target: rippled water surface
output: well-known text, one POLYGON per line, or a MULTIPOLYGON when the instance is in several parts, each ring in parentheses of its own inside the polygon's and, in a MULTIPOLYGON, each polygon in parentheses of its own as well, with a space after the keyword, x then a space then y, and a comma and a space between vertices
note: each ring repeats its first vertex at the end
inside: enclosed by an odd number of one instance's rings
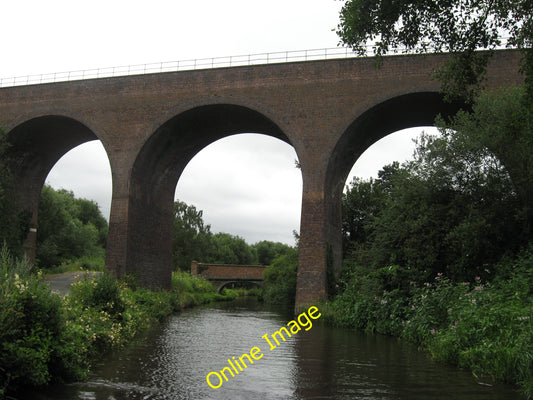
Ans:
MULTIPOLYGON (((87 382, 57 386, 44 392, 28 394, 27 399, 46 400, 54 399, 63 400, 85 399, 89 400, 222 399, 330 399, 407 400, 454 399, 461 400, 522 399, 512 387, 496 384, 487 379, 479 383, 470 373, 436 363, 412 346, 388 337, 368 335, 350 330, 327 327, 316 322, 309 331, 301 331, 272 350, 261 336, 273 333, 293 318, 290 313, 268 308, 248 301, 197 308, 185 311, 173 317, 142 340, 123 350, 106 357, 100 364, 95 366, 87 382), (249 352, 254 347, 259 347, 264 355, 232 378, 226 370, 228 378, 219 389, 213 389, 206 383, 206 375, 212 371, 218 372, 229 364, 227 360, 249 352)), ((219 380, 213 374, 212 384, 217 387, 219 380)))

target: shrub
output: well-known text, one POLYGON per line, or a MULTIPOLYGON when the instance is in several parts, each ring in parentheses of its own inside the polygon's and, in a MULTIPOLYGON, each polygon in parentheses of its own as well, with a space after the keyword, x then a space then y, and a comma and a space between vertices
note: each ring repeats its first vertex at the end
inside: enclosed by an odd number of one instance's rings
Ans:
POLYGON ((264 282, 265 286, 264 295, 264 301, 268 303, 279 304, 285 304, 294 303, 296 290, 296 283, 298 260, 298 252, 294 249, 289 249, 286 254, 279 256, 273 261, 272 265, 266 268, 264 275, 264 282))
POLYGON ((39 284, 38 276, 30 274, 31 266, 23 261, 18 261, 10 257, 5 249, 1 252, 0 261, 0 370, 0 394, 22 385, 42 385, 48 383, 57 374, 63 375, 67 370, 78 377, 79 372, 77 356, 70 347, 72 343, 65 337, 68 335, 61 310, 61 300, 59 296, 51 293, 47 287, 39 284))

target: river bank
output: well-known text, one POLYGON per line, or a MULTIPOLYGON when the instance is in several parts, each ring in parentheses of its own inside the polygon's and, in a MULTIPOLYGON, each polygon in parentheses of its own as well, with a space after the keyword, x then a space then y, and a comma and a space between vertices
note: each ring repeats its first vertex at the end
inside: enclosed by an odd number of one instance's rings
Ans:
POLYGON ((0 263, 0 360, 0 398, 4 398, 21 387, 46 385, 53 382, 85 380, 92 363, 111 350, 122 347, 140 333, 154 324, 164 320, 170 315, 189 307, 214 301, 230 300, 236 298, 235 294, 222 295, 215 292, 209 282, 184 272, 174 272, 172 278, 172 287, 170 291, 154 292, 137 287, 131 278, 128 283, 119 281, 106 274, 101 274, 93 278, 88 276, 71 285, 69 296, 62 296, 51 291, 47 284, 42 285, 40 275, 32 271, 33 267, 22 261, 11 258, 8 254, 2 254, 0 263))
POLYGON ((523 399, 511 386, 501 384, 479 385, 469 372, 437 363, 413 345, 387 336, 365 333, 320 323, 322 316, 307 330, 303 329, 284 341, 277 335, 280 345, 271 350, 263 336, 277 331, 295 317, 291 307, 269 305, 250 298, 241 298, 230 302, 218 302, 191 308, 171 316, 122 348, 108 353, 93 366, 86 381, 65 385, 54 385, 42 390, 27 393, 18 400, 93 400, 106 399, 129 400, 235 399, 256 400, 304 400, 314 398, 329 400, 428 400, 484 400, 523 399), (226 369, 227 379, 217 390, 208 385, 207 376, 212 371, 219 372, 228 365, 228 359, 237 358, 257 346, 263 356, 251 364, 245 357, 246 366, 233 375, 226 369))
MULTIPOLYGON (((438 274, 433 281, 418 285, 412 281, 407 290, 391 288, 387 290, 377 283, 377 275, 353 274, 344 291, 331 302, 321 305, 325 320, 333 325, 398 337, 428 351, 435 360, 469 370, 477 378, 495 382, 499 381, 517 385, 527 398, 533 397, 533 297, 531 292, 533 277, 528 253, 513 266, 513 270, 507 278, 488 282, 477 277, 474 282, 464 282, 454 283, 442 274, 438 274), (373 292, 370 287, 382 287, 381 293, 373 292)), ((387 271, 380 271, 380 280, 398 272, 392 268, 387 271)))

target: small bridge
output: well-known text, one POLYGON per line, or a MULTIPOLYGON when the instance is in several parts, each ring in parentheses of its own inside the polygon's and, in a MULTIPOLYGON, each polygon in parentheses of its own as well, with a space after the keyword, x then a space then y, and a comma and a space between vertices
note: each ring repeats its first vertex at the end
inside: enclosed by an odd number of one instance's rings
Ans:
POLYGON ((193 261, 191 265, 191 274, 203 277, 212 283, 216 291, 220 292, 227 284, 234 283, 251 282, 256 284, 262 286, 264 272, 266 268, 265 266, 255 265, 240 265, 218 264, 210 264, 200 263, 193 261))

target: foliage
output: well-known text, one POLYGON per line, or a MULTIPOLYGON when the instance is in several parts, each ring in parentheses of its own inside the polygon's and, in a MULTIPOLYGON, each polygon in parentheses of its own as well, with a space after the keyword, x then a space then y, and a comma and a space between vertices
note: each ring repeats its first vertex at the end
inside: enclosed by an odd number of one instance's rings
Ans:
POLYGON ((19 204, 15 189, 16 185, 15 179, 10 168, 10 159, 8 154, 9 146, 7 133, 0 127, 0 243, 5 243, 14 254, 20 254, 22 250, 22 245, 26 237, 29 227, 29 217, 28 213, 21 210, 19 204))
POLYGON ((267 241, 266 240, 257 243, 252 246, 254 248, 257 255, 257 261, 260 265, 267 266, 271 264, 275 258, 281 255, 285 254, 289 251, 291 247, 283 243, 267 241))
POLYGON ((278 256, 264 272, 264 301, 268 303, 277 304, 289 304, 294 303, 296 290, 296 283, 298 260, 298 250, 291 248, 285 254, 278 256))
MULTIPOLYGON (((358 180, 354 181, 343 198, 345 245, 347 256, 360 264, 377 269, 397 265, 419 283, 432 278, 438 272, 444 272, 454 281, 469 280, 478 275, 489 277, 496 272, 488 266, 495 263, 506 251, 515 251, 526 239, 515 234, 521 229, 521 212, 516 192, 507 172, 500 163, 486 148, 478 146, 452 130, 443 130, 441 138, 422 135, 419 140, 414 160, 401 166, 395 165, 387 167, 387 175, 382 171, 379 179, 366 182, 358 180)), ((396 283, 401 290, 405 288, 405 281, 396 283)))
POLYGON ((37 238, 37 247, 36 256, 39 266, 49 268, 80 257, 103 257, 107 233, 107 222, 100 212, 97 204, 92 201, 84 199, 76 199, 73 193, 62 189, 57 191, 46 185, 42 190, 39 208, 39 226, 37 238))
POLYGON ((193 206, 177 200, 174 205, 173 263, 175 269, 188 270, 193 260, 209 263, 250 265, 260 264, 269 265, 275 257, 286 252, 291 247, 285 244, 266 241, 262 241, 252 245, 247 244, 243 238, 226 233, 219 233, 213 234, 210 230, 210 225, 205 225, 203 218, 203 211, 197 209, 193 206))
POLYGON ((513 272, 506 278, 492 284, 476 276, 471 282, 453 282, 442 273, 438 273, 433 280, 420 285, 411 280, 407 293, 390 288, 383 290, 383 282, 377 272, 366 273, 358 267, 345 291, 330 304, 328 318, 335 324, 386 334, 400 336, 429 350, 436 359, 473 370, 477 374, 484 374, 506 382, 520 384, 527 394, 533 395, 533 327, 532 323, 533 315, 532 289, 533 281, 533 248, 531 246, 515 258, 506 260, 499 268, 513 272))
POLYGON ((0 254, 0 397, 13 393, 16 387, 42 385, 59 380, 80 380, 86 377, 90 363, 107 351, 122 346, 139 332, 148 328, 155 321, 161 321, 172 313, 197 304, 237 298, 238 293, 223 295, 216 293, 208 281, 185 272, 177 272, 172 275, 172 291, 153 292, 145 289, 134 289, 106 274, 99 274, 94 280, 88 277, 72 285, 70 295, 63 298, 50 292, 47 286, 39 282, 40 277, 34 273, 32 265, 13 258, 5 245, 0 254))
MULTIPOLYGON (((341 10, 340 21, 337 32, 343 43, 362 55, 367 54, 367 46, 373 46, 375 54, 379 56, 402 49, 419 53, 438 52, 448 52, 452 54, 451 58, 440 70, 437 75, 443 83, 443 90, 451 96, 473 99, 475 92, 483 78, 491 52, 479 53, 478 49, 492 50, 502 45, 500 37, 509 37, 508 45, 524 50, 524 69, 529 81, 532 76, 533 59, 531 47, 533 43, 533 4, 527 0, 507 1, 503 0, 491 1, 476 1, 458 0, 446 1, 432 0, 428 1, 412 0, 395 1, 383 0, 348 0, 341 10)), ((533 95, 533 85, 528 85, 530 94, 533 95)))
POLYGON ((460 112, 451 123, 443 127, 464 133, 460 139, 464 144, 469 142, 474 146, 488 148, 493 152, 505 167, 511 178, 512 182, 521 202, 523 227, 519 231, 519 236, 530 235, 533 222, 533 212, 530 207, 533 202, 533 107, 528 104, 524 87, 513 87, 492 92, 485 93, 477 99, 473 106, 472 113, 460 112))
POLYGON ((208 248, 211 236, 210 225, 204 225, 203 218, 203 211, 199 211, 193 206, 180 201, 175 201, 174 206, 173 260, 173 265, 175 269, 189 270, 192 260, 201 260, 206 248, 208 248))
POLYGON ((0 255, 0 369, 0 397, 8 391, 16 387, 26 385, 40 385, 45 384, 55 377, 73 376, 78 379, 85 370, 77 347, 78 341, 71 337, 63 319, 60 297, 51 293, 48 288, 40 284, 38 276, 32 273, 32 266, 26 262, 12 258, 5 245, 0 255))
POLYGON ((103 272, 105 269, 105 259, 101 257, 93 257, 85 256, 77 259, 66 261, 57 266, 50 268, 46 269, 46 275, 61 274, 66 272, 83 271, 96 271, 103 272))
POLYGON ((223 264, 229 264, 248 265, 257 263, 257 255, 254 248, 247 244, 243 238, 225 233, 219 233, 212 235, 210 246, 206 255, 207 262, 223 264))
POLYGON ((471 369, 476 374, 488 374, 496 379, 520 384, 526 394, 533 395, 533 357, 531 320, 533 311, 533 243, 531 229, 530 195, 533 191, 531 135, 532 119, 522 87, 482 95, 473 106, 473 113, 461 113, 449 124, 442 123, 440 137, 423 135, 418 139, 413 161, 387 166, 375 181, 354 180, 343 198, 343 220, 345 247, 344 267, 337 280, 339 294, 329 307, 328 317, 337 324, 402 337, 428 349, 436 359, 471 369))

